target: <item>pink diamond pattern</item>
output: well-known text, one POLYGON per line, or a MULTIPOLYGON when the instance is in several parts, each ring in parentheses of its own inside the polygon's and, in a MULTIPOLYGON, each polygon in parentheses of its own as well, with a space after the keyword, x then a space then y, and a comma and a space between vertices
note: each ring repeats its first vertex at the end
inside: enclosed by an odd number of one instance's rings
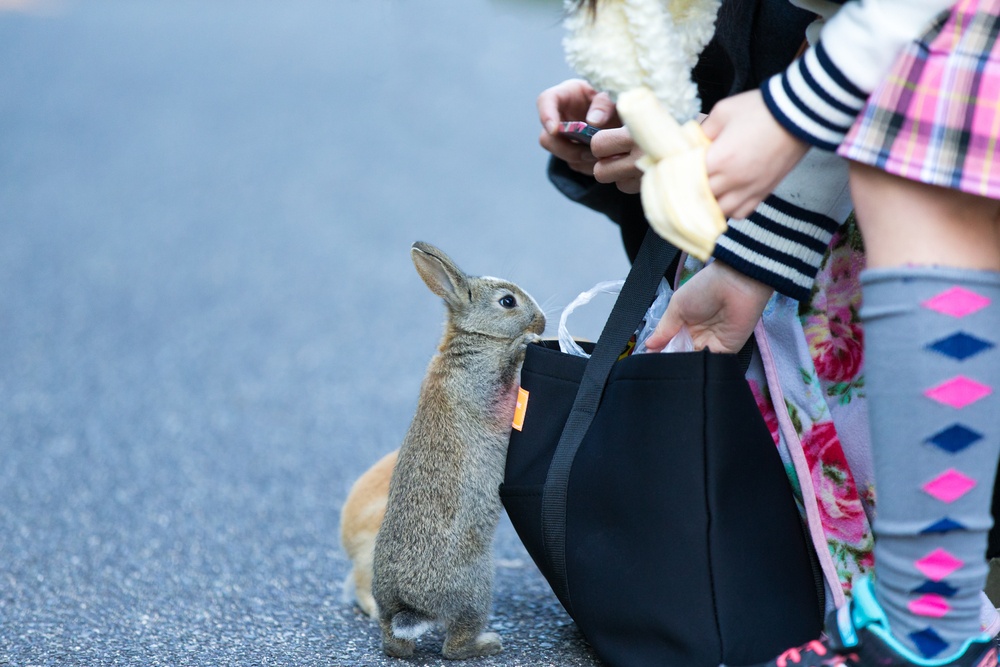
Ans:
POLYGON ((976 481, 954 469, 950 469, 922 487, 925 492, 939 500, 946 503, 951 503, 963 496, 976 486, 976 481))
POLYGON ((943 549, 939 548, 914 563, 915 567, 929 579, 933 581, 941 581, 963 566, 964 562, 943 549))
POLYGON ((989 305, 992 300, 988 298, 966 289, 955 286, 922 303, 923 307, 957 318, 965 317, 989 305))
POLYGON ((917 615, 934 618, 940 618, 946 615, 951 609, 947 601, 941 596, 932 594, 928 594, 911 601, 908 605, 909 610, 913 613, 917 615))
POLYGON ((925 395, 933 400, 957 409, 963 408, 991 394, 993 390, 989 387, 963 376, 956 377, 926 391, 925 395))

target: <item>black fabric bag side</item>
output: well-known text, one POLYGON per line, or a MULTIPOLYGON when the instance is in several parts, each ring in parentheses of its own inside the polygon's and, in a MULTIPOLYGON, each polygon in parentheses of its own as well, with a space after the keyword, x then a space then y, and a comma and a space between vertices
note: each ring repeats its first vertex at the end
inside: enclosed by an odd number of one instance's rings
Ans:
POLYGON ((545 346, 529 346, 522 372, 522 386, 529 394, 522 430, 512 432, 502 496, 512 522, 526 548, 584 634, 604 661, 612 665, 676 664, 706 666, 747 664, 769 659, 782 650, 817 637, 821 627, 822 606, 813 583, 810 552, 782 465, 734 355, 702 353, 633 356, 614 363, 603 389, 600 406, 574 454, 566 492, 564 567, 553 567, 552 540, 547 540, 542 518, 545 484, 551 482, 550 466, 589 362, 545 346))
POLYGON ((708 530, 711 518, 707 500, 705 452, 702 447, 686 445, 704 439, 704 354, 685 354, 675 358, 628 359, 616 365, 606 387, 603 403, 574 459, 567 506, 567 581, 575 621, 603 660, 614 665, 675 664, 688 665, 717 665, 721 662, 720 637, 714 606, 708 530), (650 403, 664 407, 652 414, 645 408, 650 403))

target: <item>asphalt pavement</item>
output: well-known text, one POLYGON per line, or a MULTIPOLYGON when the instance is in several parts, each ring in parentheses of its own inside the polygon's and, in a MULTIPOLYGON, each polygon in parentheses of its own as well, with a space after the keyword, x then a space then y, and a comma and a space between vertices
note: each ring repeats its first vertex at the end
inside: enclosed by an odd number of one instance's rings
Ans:
MULTIPOLYGON (((415 405, 420 380, 441 333, 443 307, 418 278, 409 259, 409 244, 420 239, 440 246, 468 271, 516 280, 547 308, 552 334, 561 307, 598 281, 622 277, 627 265, 613 226, 561 198, 546 181, 534 101, 538 92, 570 75, 561 55, 558 0, 280 0, 100 0, 33 3, 0 0, 0 666, 57 666, 439 665, 440 635, 428 635, 409 662, 384 658, 374 624, 341 597, 348 566, 338 538, 339 511, 352 480, 402 439, 415 405)), ((492 626, 506 642, 503 655, 465 664, 588 666, 598 664, 503 519, 496 538, 497 575, 492 626)), ((603 303, 574 319, 573 333, 596 337, 603 303)))

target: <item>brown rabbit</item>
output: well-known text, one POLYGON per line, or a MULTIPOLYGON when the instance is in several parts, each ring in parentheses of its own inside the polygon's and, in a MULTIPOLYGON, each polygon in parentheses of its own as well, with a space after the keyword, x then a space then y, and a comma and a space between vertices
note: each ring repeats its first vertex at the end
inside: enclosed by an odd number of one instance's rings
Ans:
POLYGON ((376 535, 384 517, 389 491, 390 481, 399 451, 394 450, 382 458, 356 480, 349 493, 341 512, 341 542, 344 550, 353 563, 348 581, 358 604, 367 615, 377 619, 377 607, 371 591, 373 551, 376 535))
POLYGON ((503 478, 506 450, 516 398, 519 371, 527 344, 539 338, 546 321, 535 300, 512 283, 495 278, 466 276, 442 251, 418 241, 410 251, 418 272, 430 289, 444 299, 448 313, 443 339, 426 372, 414 418, 399 450, 383 521, 374 543, 373 588, 386 654, 397 657, 412 656, 417 636, 437 624, 446 632, 442 655, 450 660, 497 654, 503 649, 498 634, 484 631, 491 610, 494 569, 492 542, 501 509, 498 488, 503 478))

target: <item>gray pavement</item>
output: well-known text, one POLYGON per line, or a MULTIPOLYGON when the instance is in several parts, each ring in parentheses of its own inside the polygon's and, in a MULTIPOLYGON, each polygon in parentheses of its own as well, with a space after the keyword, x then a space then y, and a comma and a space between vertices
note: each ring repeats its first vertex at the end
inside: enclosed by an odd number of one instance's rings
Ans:
MULTIPOLYGON (((347 565, 337 534, 340 508, 351 481, 402 438, 414 407, 420 380, 441 330, 444 309, 416 277, 407 250, 417 238, 439 245, 469 271, 514 278, 554 315, 579 291, 625 272, 625 260, 612 226, 560 198, 546 181, 534 107, 536 93, 568 75, 560 51, 559 3, 554 0, 281 0, 116 0, 47 4, 39 14, 0 10, 0 666, 439 665, 440 636, 428 636, 411 662, 386 660, 371 622, 340 598, 347 565)), ((597 665, 504 520, 496 542, 498 569, 492 626, 504 635, 506 652, 473 665, 597 665)), ((594 336, 599 318, 583 314, 574 331, 594 336)))

